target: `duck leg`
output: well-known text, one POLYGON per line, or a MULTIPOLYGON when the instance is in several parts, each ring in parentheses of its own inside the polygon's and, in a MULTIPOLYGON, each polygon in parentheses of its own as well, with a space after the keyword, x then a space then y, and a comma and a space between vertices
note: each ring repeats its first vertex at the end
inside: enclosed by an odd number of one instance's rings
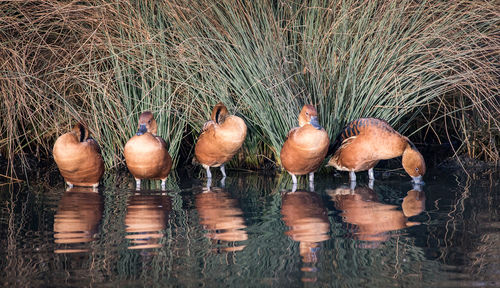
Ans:
POLYGON ((205 191, 203 192, 209 192, 210 190, 212 180, 211 178, 207 178, 206 187, 205 191))
POLYGON ((220 169, 224 178, 226 177, 225 166, 225 164, 222 164, 220 167, 220 169))
POLYGON ((375 179, 374 177, 374 173, 373 168, 370 168, 368 171, 369 180, 373 180, 375 179))
POLYGON ((164 179, 162 179, 161 186, 161 190, 164 191, 165 191, 166 185, 166 178, 164 179))
POLYGON ((356 175, 354 171, 350 171, 349 173, 349 177, 351 182, 356 182, 356 175))
POLYGON ((350 183, 350 187, 351 193, 354 193, 355 187, 356 189, 356 183, 357 185, 356 181, 351 181, 350 183))
POLYGON ((141 179, 135 179, 136 181, 136 190, 140 190, 141 186, 141 179))
POLYGON ((212 178, 212 175, 210 171, 210 166, 206 165, 203 165, 203 166, 206 170, 207 174, 207 178, 211 178, 210 179, 212 178))
POLYGON ((68 188, 73 188, 74 185, 72 183, 68 182, 66 182, 68 186, 68 188))
POLYGON ((374 180, 372 179, 370 179, 368 185, 369 188, 373 190, 374 184, 374 180))
POLYGON ((309 189, 312 193, 314 190, 314 172, 310 172, 312 173, 309 173, 309 189))
POLYGON ((291 173, 288 173, 291 175, 292 179, 292 183, 296 185, 297 183, 297 179, 295 175, 291 173))

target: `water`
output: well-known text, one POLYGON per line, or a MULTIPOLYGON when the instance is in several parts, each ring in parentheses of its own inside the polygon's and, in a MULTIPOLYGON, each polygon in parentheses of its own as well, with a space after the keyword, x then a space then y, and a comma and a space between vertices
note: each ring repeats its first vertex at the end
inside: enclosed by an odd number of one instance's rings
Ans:
POLYGON ((201 180, 177 176, 169 177, 166 191, 156 190, 157 182, 146 183, 139 194, 134 189, 134 180, 126 173, 108 174, 98 194, 89 189, 77 188, 67 192, 59 176, 56 182, 43 174, 26 185, 0 186, 0 284, 9 287, 134 287, 138 286, 273 287, 367 287, 489 287, 500 286, 500 262, 499 171, 488 171, 468 176, 460 171, 433 170, 425 176, 426 184, 421 190, 414 189, 405 175, 393 175, 383 179, 379 174, 372 190, 367 184, 366 175, 361 176, 354 190, 347 186, 347 176, 316 175, 314 192, 310 191, 304 178, 295 193, 289 193, 291 186, 289 175, 275 177, 229 171, 223 188, 216 177, 209 192, 201 180))

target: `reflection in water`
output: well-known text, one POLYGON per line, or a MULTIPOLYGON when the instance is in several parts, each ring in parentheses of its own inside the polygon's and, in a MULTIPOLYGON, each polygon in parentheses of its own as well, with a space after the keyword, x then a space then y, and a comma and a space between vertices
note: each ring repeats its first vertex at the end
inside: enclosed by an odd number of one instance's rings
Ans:
MULTIPOLYGON (((173 181, 168 185, 177 192, 166 192, 171 198, 172 211, 166 215, 166 227, 160 240, 161 248, 129 250, 132 240, 125 239, 127 203, 134 204, 136 197, 128 186, 129 174, 110 175, 102 182, 106 192, 94 193, 67 193, 46 184, 47 178, 53 174, 60 178, 58 171, 52 169, 49 175, 29 184, 0 185, 0 286, 11 287, 112 287, 117 286, 234 287, 311 286, 326 287, 395 287, 448 287, 499 286, 500 241, 500 170, 487 177, 480 173, 469 179, 462 171, 442 172, 429 175, 424 193, 407 186, 407 179, 395 177, 377 184, 374 191, 345 191, 348 195, 332 195, 332 202, 327 202, 325 187, 339 187, 339 179, 332 177, 318 177, 315 188, 328 212, 329 232, 319 232, 330 236, 329 240, 316 243, 320 250, 299 254, 299 243, 313 244, 315 240, 292 223, 295 218, 300 219, 304 212, 289 210, 310 206, 311 199, 292 202, 301 192, 280 195, 284 183, 277 177, 243 173, 226 179, 226 192, 214 189, 213 193, 221 192, 224 196, 220 202, 228 201, 243 212, 233 213, 242 227, 243 218, 248 239, 241 242, 225 242, 208 238, 204 226, 214 230, 216 225, 200 217, 211 219, 210 213, 200 213, 195 205, 196 198, 215 197, 222 195, 199 195, 201 191, 193 191, 193 186, 201 186, 198 179, 179 177, 179 186, 173 181), (357 232, 366 233, 369 221, 356 221, 353 210, 361 213, 363 207, 369 212, 362 212, 374 218, 383 205, 379 203, 370 204, 369 200, 395 205, 404 221, 421 221, 422 225, 393 232, 383 227, 391 237, 376 249, 370 250, 352 247, 361 245, 376 246, 376 242, 357 240, 357 232), (71 240, 60 236, 72 233, 85 241, 95 241, 64 244, 53 242, 54 229, 58 242, 71 240), (230 246, 235 243, 246 247, 240 252, 206 251, 221 246, 230 246), (54 249, 89 249, 86 253, 54 254, 54 249), (316 282, 299 284, 302 277, 316 278, 316 282), (349 202, 352 210, 340 211, 333 207, 348 207, 349 202), (309 272, 300 271, 303 266, 316 268, 309 272), (70 217, 74 223, 61 230, 70 217), (341 212, 348 220, 361 225, 343 222, 341 212), (84 226, 80 232, 71 232, 76 226, 84 226)), ((321 203, 304 211, 321 210, 321 203)), ((323 216, 313 216, 318 223, 322 222, 323 216)), ((219 203, 212 203, 213 207, 224 206, 219 203)), ((213 183, 219 184, 219 179, 214 178, 213 183)), ((129 208, 129 215, 136 213, 129 208)))
POLYGON ((419 189, 414 189, 408 191, 406 198, 405 196, 402 203, 402 210, 404 214, 407 218, 418 215, 425 210, 425 193, 419 189))
POLYGON ((166 227, 169 215, 172 208, 172 202, 171 198, 163 193, 156 194, 143 191, 130 196, 127 203, 127 211, 125 218, 126 229, 127 235, 124 237, 131 240, 128 249, 141 249, 158 248, 163 245, 159 242, 164 235, 163 231, 166 227))
MULTIPOLYGON (((238 206, 237 200, 231 198, 229 193, 220 188, 212 187, 210 190, 197 194, 195 200, 195 205, 200 217, 200 222, 207 231, 206 237, 218 242, 218 243, 244 241, 248 239, 247 233, 244 229, 247 227, 245 224, 242 211, 238 206)), ((217 247, 218 251, 220 250, 228 252, 233 251, 240 251, 244 249, 246 245, 238 245, 233 243, 234 246, 217 247)))
POLYGON ((369 248, 376 248, 381 243, 388 240, 391 237, 389 232, 420 224, 420 223, 408 221, 409 217, 420 214, 425 209, 425 193, 416 189, 409 191, 403 202, 403 211, 397 210, 397 206, 382 203, 378 201, 377 196, 371 188, 365 187, 356 187, 354 190, 341 188, 328 192, 335 203, 336 208, 343 211, 341 214, 345 222, 356 225, 351 228, 355 239, 368 242, 362 247, 369 248))
MULTIPOLYGON (((328 218, 327 210, 325 208, 319 195, 313 192, 299 191, 283 194, 281 212, 283 216, 283 220, 289 228, 285 233, 293 240, 299 242, 300 253, 303 263, 311 265, 311 267, 303 266, 302 271, 307 272, 315 272, 314 264, 318 261, 317 254, 319 247, 318 243, 329 239, 330 224, 328 218)), ((313 282, 317 279, 312 277, 310 278, 301 278, 305 282, 313 282)))
POLYGON ((103 210, 102 197, 94 188, 88 187, 77 187, 75 186, 67 190, 63 195, 59 203, 54 222, 54 233, 55 243, 60 244, 68 244, 66 248, 62 249, 55 249, 54 253, 70 253, 85 252, 89 250, 82 244, 95 241, 99 223, 101 219, 103 210))

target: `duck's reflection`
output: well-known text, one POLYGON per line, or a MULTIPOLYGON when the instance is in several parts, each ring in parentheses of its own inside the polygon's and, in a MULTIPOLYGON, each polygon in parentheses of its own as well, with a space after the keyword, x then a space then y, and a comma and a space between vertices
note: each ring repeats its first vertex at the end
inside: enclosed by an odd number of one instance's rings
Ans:
POLYGON ((166 227, 170 211, 172 206, 172 199, 164 193, 146 192, 144 191, 130 196, 127 203, 127 212, 125 218, 126 230, 127 234, 125 237, 130 240, 130 245, 127 249, 143 249, 158 248, 162 246, 161 241, 164 235, 163 231, 166 227))
MULTIPOLYGON (((302 271, 307 272, 315 272, 316 268, 313 266, 317 261, 317 253, 319 250, 319 243, 329 239, 330 224, 327 212, 319 195, 313 192, 300 191, 284 194, 282 198, 282 207, 281 212, 283 216, 283 221, 290 229, 285 232, 292 240, 299 242, 299 248, 303 264, 302 271)), ((308 282, 315 281, 315 277, 303 277, 302 280, 308 282)))
POLYGON ((243 250, 246 246, 235 243, 236 242, 244 241, 248 239, 247 231, 243 230, 247 227, 245 224, 242 211, 238 206, 237 200, 233 199, 228 192, 221 188, 213 188, 206 189, 201 193, 197 194, 195 200, 195 205, 200 217, 200 222, 207 231, 205 236, 220 245, 213 251, 217 252, 222 251, 226 252, 243 250))
POLYGON ((425 194, 419 186, 415 186, 414 189, 408 191, 402 202, 402 210, 404 214, 407 218, 418 215, 425 210, 425 194))
POLYGON ((353 238, 364 241, 360 247, 369 248, 376 248, 391 237, 391 231, 396 231, 408 227, 421 224, 417 222, 408 221, 408 218, 420 214, 425 208, 425 193, 418 188, 410 190, 407 194, 403 201, 402 210, 397 210, 399 206, 379 202, 376 194, 370 187, 356 187, 355 189, 341 188, 328 192, 334 202, 337 209, 342 210, 341 216, 346 223, 353 224, 351 230, 353 238))
POLYGON ((56 244, 65 244, 65 248, 55 249, 54 253, 69 253, 88 252, 88 247, 84 244, 96 240, 96 235, 102 215, 103 208, 102 197, 95 188, 87 187, 80 187, 74 186, 66 191, 63 195, 59 203, 54 219, 54 236, 56 244))

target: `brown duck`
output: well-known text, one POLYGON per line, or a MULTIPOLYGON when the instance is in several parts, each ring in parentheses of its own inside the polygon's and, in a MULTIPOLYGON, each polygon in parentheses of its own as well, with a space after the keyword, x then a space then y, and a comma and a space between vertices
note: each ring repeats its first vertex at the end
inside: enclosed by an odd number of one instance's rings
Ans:
POLYGON ((161 180, 162 189, 165 189, 165 183, 172 166, 172 159, 168 152, 167 145, 163 138, 157 135, 157 123, 151 112, 147 111, 141 114, 139 118, 138 131, 126 144, 124 148, 124 154, 127 166, 129 170, 136 180, 136 187, 139 191, 142 178, 143 179, 161 180))
POLYGON ((199 137, 195 147, 195 156, 197 160, 207 171, 207 178, 211 178, 210 167, 219 167, 224 177, 226 177, 225 168, 225 163, 231 159, 241 147, 246 137, 247 127, 245 123, 241 118, 234 115, 230 115, 225 105, 219 102, 213 109, 210 120, 204 124, 202 133, 199 137))
POLYGON ((293 182, 296 186, 297 180, 296 175, 302 175, 309 174, 310 185, 314 180, 314 173, 319 167, 327 154, 329 143, 329 139, 325 130, 321 127, 319 123, 316 109, 311 105, 304 105, 298 117, 299 123, 299 127, 292 128, 289 132, 286 140, 281 150, 280 156, 281 162, 284 168, 292 177, 293 182))
POLYGON ((415 183, 421 183, 426 170, 424 158, 411 141, 407 137, 403 136, 393 129, 386 121, 374 118, 362 118, 353 121, 346 125, 338 135, 333 145, 334 154, 328 162, 328 166, 332 166, 341 171, 349 171, 350 181, 356 181, 356 177, 355 172, 368 170, 370 180, 374 180, 373 167, 381 160, 402 156, 402 165, 405 170, 412 178, 415 183))
POLYGON ((85 125, 78 122, 71 131, 60 136, 56 141, 53 148, 53 156, 61 174, 69 187, 78 186, 88 186, 97 187, 104 172, 104 165, 99 146, 96 141, 89 136, 89 131, 85 125))

